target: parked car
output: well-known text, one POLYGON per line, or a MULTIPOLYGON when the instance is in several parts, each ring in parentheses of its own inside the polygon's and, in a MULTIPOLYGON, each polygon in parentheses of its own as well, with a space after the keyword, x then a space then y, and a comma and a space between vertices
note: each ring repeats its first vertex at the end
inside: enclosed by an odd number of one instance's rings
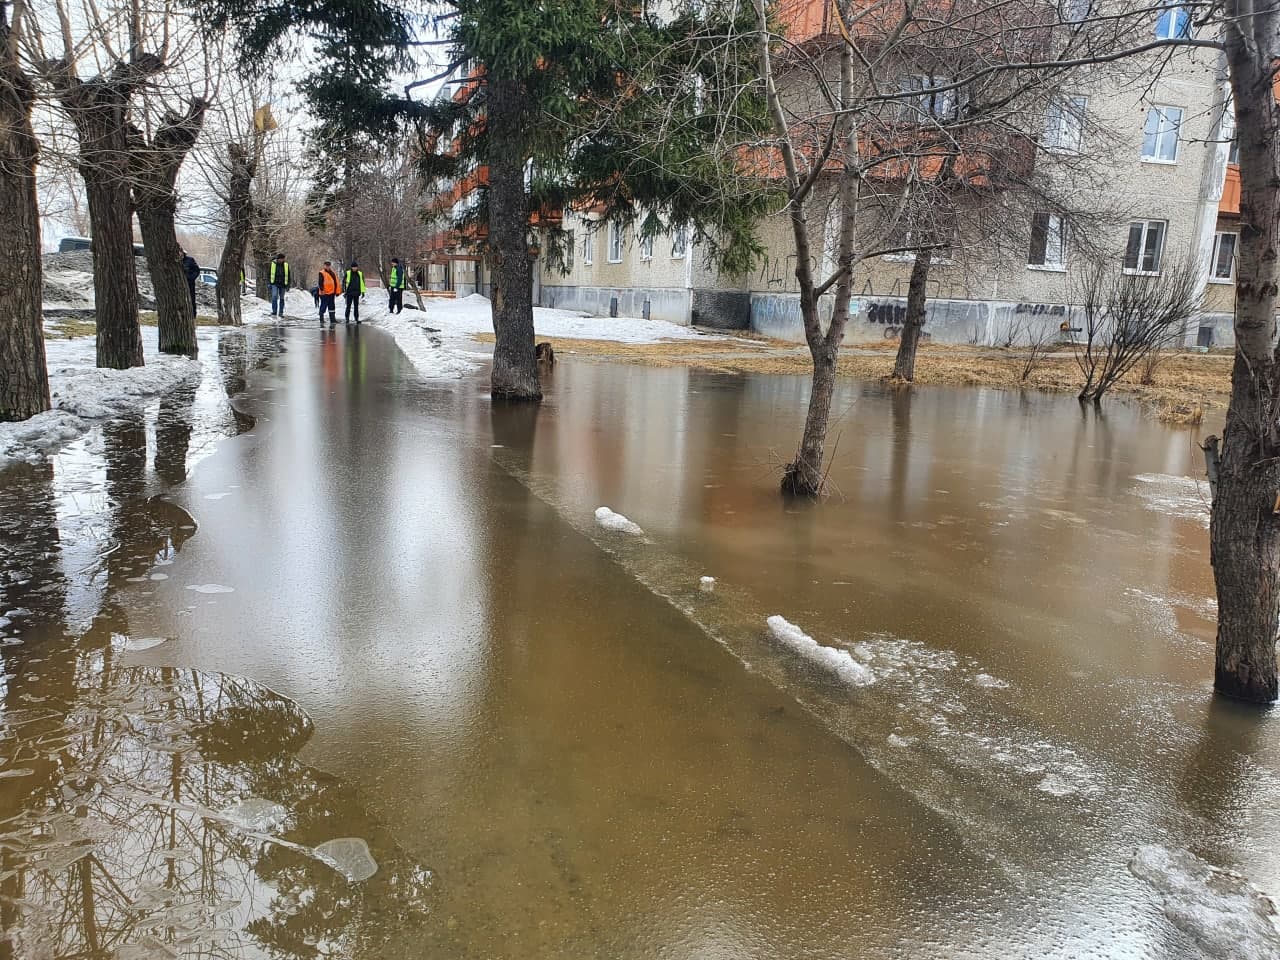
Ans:
POLYGON ((91 249, 91 238, 71 236, 73 237, 65 237, 60 240, 58 248, 58 253, 65 253, 77 251, 86 251, 91 249))
POLYGON ((198 280, 199 283, 206 286, 216 286, 217 282, 217 271, 211 268, 202 268, 198 280))

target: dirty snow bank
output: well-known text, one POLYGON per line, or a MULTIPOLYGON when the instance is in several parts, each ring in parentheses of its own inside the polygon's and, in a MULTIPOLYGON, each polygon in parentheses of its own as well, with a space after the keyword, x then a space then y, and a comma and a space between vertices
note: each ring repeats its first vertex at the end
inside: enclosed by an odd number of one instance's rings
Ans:
POLYGON ((779 615, 774 615, 767 618, 767 625, 774 638, 791 650, 818 666, 834 674, 842 681, 853 686, 864 686, 875 682, 875 675, 846 651, 819 644, 799 627, 779 615))
POLYGON ((423 315, 417 311, 394 315, 389 314, 383 309, 376 311, 370 320, 392 335, 397 345, 424 377, 455 379, 463 377, 478 367, 480 358, 474 355, 470 357, 459 349, 446 345, 442 337, 425 329, 417 322, 423 315))
POLYGON ((595 512, 595 517, 598 524, 608 530, 635 536, 644 535, 641 527, 623 515, 616 513, 606 506, 599 506, 595 512))
POLYGON ((1161 896, 1165 914, 1173 924, 1193 939, 1209 956, 1223 960, 1273 960, 1280 955, 1280 930, 1274 903, 1240 875, 1211 865, 1186 850, 1173 850, 1157 845, 1139 847, 1128 867, 1134 875, 1150 884, 1161 896))
MULTIPOLYGON (((539 307, 534 309, 535 332, 538 339, 550 338, 604 340, 625 343, 653 343, 665 340, 688 340, 705 338, 712 335, 664 321, 630 317, 598 317, 575 311, 539 307)), ((483 296, 472 295, 458 300, 432 298, 426 301, 426 323, 449 335, 467 335, 493 332, 491 302, 483 296)))
POLYGON ((0 469, 16 462, 36 462, 45 453, 87 431, 91 421, 118 416, 133 411, 187 379, 199 375, 200 362, 156 353, 156 330, 144 328, 143 335, 146 366, 121 371, 96 368, 96 345, 93 336, 46 342, 52 409, 27 420, 15 423, 0 423, 0 469))

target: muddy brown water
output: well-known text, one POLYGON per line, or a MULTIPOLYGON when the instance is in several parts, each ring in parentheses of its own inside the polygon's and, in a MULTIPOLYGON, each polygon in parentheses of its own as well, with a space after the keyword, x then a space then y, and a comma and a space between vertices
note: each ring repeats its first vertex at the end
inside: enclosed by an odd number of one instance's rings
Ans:
POLYGON ((1201 947, 1128 864, 1144 844, 1185 850, 1280 894, 1278 721, 1210 698, 1213 620, 1204 493, 1195 483, 1194 439, 1114 404, 1100 416, 1058 396, 841 385, 830 500, 817 505, 783 503, 774 488, 803 416, 805 381, 562 360, 540 411, 491 406, 480 379, 424 382, 383 332, 227 332, 202 381, 33 465, 0 474, 5 672, 0 754, 0 912, 11 956, 819 958, 1202 957, 1201 947), (873 682, 855 685, 779 643, 765 625, 776 614, 853 659, 873 682), (604 504, 641 525, 639 538, 605 531, 593 515, 604 504))

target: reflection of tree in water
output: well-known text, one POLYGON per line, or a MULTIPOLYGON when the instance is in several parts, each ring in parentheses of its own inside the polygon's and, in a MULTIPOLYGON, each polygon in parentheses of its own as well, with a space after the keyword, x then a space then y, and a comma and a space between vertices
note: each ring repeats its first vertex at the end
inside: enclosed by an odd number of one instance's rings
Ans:
POLYGON ((154 468, 158 477, 168 484, 177 484, 186 480, 188 455, 193 431, 192 420, 192 411, 198 383, 188 381, 176 387, 161 399, 155 429, 155 443, 154 468))
POLYGON ((251 681, 172 668, 113 666, 114 652, 109 648, 77 655, 76 692, 68 701, 51 698, 34 709, 6 713, 0 733, 0 770, 18 772, 0 783, 18 785, 27 769, 39 786, 17 797, 0 787, 0 848, 5 854, 0 896, 8 947, 20 955, 60 957, 309 957, 325 954, 346 957, 388 957, 398 945, 408 954, 426 915, 430 874, 398 852, 392 839, 371 822, 342 783, 299 764, 294 755, 310 735, 310 722, 296 705, 251 681), (370 879, 355 883, 316 855, 315 846, 346 835, 366 839, 379 868, 370 879))

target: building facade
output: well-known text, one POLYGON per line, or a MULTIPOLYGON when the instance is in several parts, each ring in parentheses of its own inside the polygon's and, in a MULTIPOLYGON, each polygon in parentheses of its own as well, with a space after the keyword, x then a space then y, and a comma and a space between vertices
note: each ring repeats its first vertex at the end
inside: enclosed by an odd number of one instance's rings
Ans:
MULTIPOLYGON (((1225 69, 1215 50, 1187 49, 1151 55, 1150 64, 1099 65, 1081 72, 1066 92, 1070 113, 1046 111, 1036 162, 1051 170, 1056 155, 1107 155, 1106 177, 1081 189, 1080 204, 1107 212, 1109 219, 1090 222, 1089 255, 1066 217, 1028 211, 1021 236, 989 252, 969 250, 952 263, 942 257, 931 270, 925 332, 938 342, 995 344, 1025 336, 1068 333, 1072 327, 1073 285, 1087 257, 1109 249, 1134 273, 1159 274, 1166 263, 1187 257, 1200 266, 1204 311, 1185 333, 1188 345, 1231 347, 1239 205, 1239 171, 1231 166, 1233 129, 1225 69)), ((790 223, 781 209, 759 225, 767 256, 750 277, 725 277, 708 264, 698 244, 685 234, 638 238, 635 231, 586 211, 566 211, 562 223, 572 239, 572 254, 563 265, 541 258, 536 274, 535 303, 607 316, 640 316, 723 328, 748 329, 784 340, 803 341, 790 223)), ((896 338, 902 326, 912 256, 875 257, 859 265, 846 340, 862 342, 896 338)), ((429 286, 465 293, 486 292, 484 260, 454 237, 449 251, 442 231, 431 261, 429 286)), ((832 31, 829 0, 786 0, 781 9, 793 43, 803 44, 832 31)), ((1170 37, 1190 27, 1185 10, 1172 6, 1152 15, 1151 38, 1170 37)), ((461 204, 482 180, 476 176, 450 200, 461 204)))

